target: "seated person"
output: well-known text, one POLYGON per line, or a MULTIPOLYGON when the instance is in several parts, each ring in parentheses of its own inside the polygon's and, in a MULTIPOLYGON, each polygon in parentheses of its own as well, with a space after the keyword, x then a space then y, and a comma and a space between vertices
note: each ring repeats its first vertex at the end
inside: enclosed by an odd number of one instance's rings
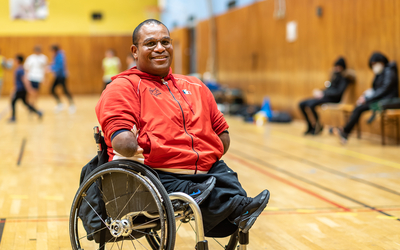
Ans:
POLYGON ((227 123, 219 110, 210 91, 199 79, 171 73, 170 67, 173 56, 173 48, 168 30, 165 25, 155 19, 149 19, 138 25, 133 32, 133 43, 131 50, 136 62, 136 66, 116 76, 103 92, 96 107, 97 118, 103 130, 110 160, 121 159, 134 159, 136 155, 143 153, 145 164, 156 170, 167 192, 183 192, 192 196, 200 206, 203 216, 205 235, 210 236, 230 235, 239 227, 246 233, 269 202, 269 193, 266 189, 254 198, 248 197, 238 180, 237 174, 220 159, 228 150, 230 142, 227 123))
POLYGON ((339 138, 342 144, 346 144, 349 136, 355 124, 357 124, 362 113, 370 109, 370 104, 376 102, 380 100, 398 97, 398 76, 397 67, 395 63, 389 63, 387 58, 382 54, 378 52, 372 54, 369 61, 369 67, 371 68, 375 75, 372 85, 372 89, 365 91, 363 95, 357 100, 356 107, 353 111, 350 119, 344 127, 335 129, 335 133, 339 138))
POLYGON ((307 99, 301 102, 299 106, 306 120, 308 127, 304 134, 314 134, 314 135, 318 134, 322 131, 323 127, 319 121, 318 115, 315 109, 317 105, 321 105, 325 103, 339 103, 346 88, 348 84, 353 80, 348 71, 346 71, 346 64, 344 58, 340 57, 334 64, 333 74, 330 81, 326 82, 326 89, 322 91, 320 90, 313 90, 313 98, 307 99), (314 117, 315 124, 313 125, 310 120, 306 111, 306 106, 310 109, 314 117))

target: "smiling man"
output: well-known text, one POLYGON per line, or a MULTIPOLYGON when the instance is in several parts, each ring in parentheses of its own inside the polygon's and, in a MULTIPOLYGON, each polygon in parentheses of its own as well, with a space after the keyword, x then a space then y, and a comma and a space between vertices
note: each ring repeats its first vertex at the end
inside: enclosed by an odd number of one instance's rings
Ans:
POLYGON ((249 230, 258 216, 265 208, 269 199, 269 193, 266 189, 254 198, 249 198, 237 179, 237 174, 220 159, 228 150, 230 142, 227 124, 210 91, 199 79, 171 73, 170 67, 173 57, 173 47, 168 29, 160 21, 149 19, 138 25, 133 33, 131 51, 138 65, 117 75, 104 91, 96 107, 96 114, 104 132, 110 161, 118 159, 135 159, 138 155, 143 154, 145 164, 156 170, 167 192, 184 192, 192 196, 200 206, 203 215, 205 234, 209 236, 231 235, 239 226, 245 233, 249 230))

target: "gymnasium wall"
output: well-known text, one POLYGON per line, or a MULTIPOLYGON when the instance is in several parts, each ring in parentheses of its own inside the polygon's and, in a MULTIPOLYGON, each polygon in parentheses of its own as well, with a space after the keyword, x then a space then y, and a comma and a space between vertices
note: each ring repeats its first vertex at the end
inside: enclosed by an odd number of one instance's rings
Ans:
MULTIPOLYGON (((73 94, 87 94, 100 93, 103 88, 101 62, 104 57, 105 50, 112 48, 116 50, 117 56, 121 59, 123 71, 127 66, 125 60, 130 51, 132 31, 140 22, 148 18, 158 18, 157 0, 136 1, 126 0, 119 0, 112 2, 105 0, 90 0, 81 1, 77 0, 63 1, 48 0, 49 15, 47 19, 40 21, 11 20, 9 12, 9 1, 3 1, 0 11, 0 53, 7 58, 13 58, 18 52, 27 56, 32 53, 34 45, 41 45, 44 53, 51 59, 50 45, 58 43, 66 55, 69 74, 68 85, 73 94), (103 16, 102 20, 92 21, 92 12, 101 12, 103 16)), ((5 82, 1 94, 8 95, 12 89, 13 83, 12 71, 8 70, 5 75, 5 82)), ((42 94, 49 93, 50 83, 41 89, 42 94)), ((51 81, 51 76, 47 79, 51 81)))
POLYGON ((180 29, 175 29, 169 33, 172 39, 174 51, 174 55, 173 62, 171 66, 172 69, 174 73, 181 74, 185 74, 185 75, 190 73, 190 67, 189 60, 190 62, 189 43, 189 30, 185 28, 178 28, 180 29))
MULTIPOLYGON (((356 70, 357 78, 355 89, 356 97, 362 94, 365 89, 370 88, 373 78, 373 73, 368 67, 368 59, 373 51, 378 50, 387 55, 390 60, 400 61, 400 0, 286 0, 286 16, 282 19, 274 19, 274 0, 264 0, 240 9, 235 9, 225 14, 216 17, 217 35, 217 66, 218 78, 221 83, 229 86, 242 88, 245 92, 249 103, 261 103, 264 96, 269 96, 274 109, 290 111, 296 117, 300 117, 298 106, 299 101, 310 96, 314 88, 324 88, 323 82, 328 80, 332 65, 338 56, 342 55, 346 57, 348 68, 356 70), (286 41, 286 24, 291 21, 297 21, 298 37, 296 41, 290 43, 286 41), (316 13, 317 6, 322 7, 322 16, 318 17, 316 13)), ((202 73, 206 71, 209 51, 209 20, 197 24, 197 58, 198 72, 202 73)))

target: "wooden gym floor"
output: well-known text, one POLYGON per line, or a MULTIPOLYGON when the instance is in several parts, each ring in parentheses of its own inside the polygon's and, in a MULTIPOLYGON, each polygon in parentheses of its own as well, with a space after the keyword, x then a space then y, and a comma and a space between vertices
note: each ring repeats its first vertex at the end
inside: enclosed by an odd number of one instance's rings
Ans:
MULTIPOLYGON (((272 193, 268 208, 263 212, 250 232, 249 250, 269 249, 400 249, 400 148, 393 145, 381 146, 379 141, 365 136, 360 140, 351 137, 347 146, 341 146, 337 139, 324 132, 321 137, 302 136, 304 125, 300 121, 289 124, 270 124, 260 127, 242 122, 239 118, 227 117, 230 124, 231 148, 223 158, 239 175, 240 181, 251 197, 266 188, 272 193)), ((39 122, 36 116, 28 113, 20 102, 17 107, 17 122, 13 124, 6 123, 9 117, 8 98, 2 96, 0 102, 0 250, 23 249, 71 249, 68 231, 68 219, 71 203, 78 186, 81 167, 95 155, 96 149, 92 133, 93 126, 98 124, 93 110, 98 96, 76 97, 77 113, 71 114, 66 110, 56 115, 53 111, 55 103, 51 97, 41 97, 38 107, 45 112, 43 120, 39 122)), ((193 249, 194 243, 186 238, 194 238, 185 229, 178 231, 177 249, 193 249)), ((210 249, 219 249, 215 242, 210 238, 210 249)))

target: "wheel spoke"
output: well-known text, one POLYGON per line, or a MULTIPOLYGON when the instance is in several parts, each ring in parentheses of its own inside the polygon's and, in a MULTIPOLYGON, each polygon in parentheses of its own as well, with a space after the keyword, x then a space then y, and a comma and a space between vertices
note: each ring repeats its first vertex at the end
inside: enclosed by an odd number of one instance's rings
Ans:
MULTIPOLYGON (((133 236, 131 235, 129 235, 129 237, 134 239, 136 241, 143 247, 146 249, 147 249, 144 245, 133 236)), ((132 243, 133 243, 133 242, 132 241, 132 243)))
POLYGON ((97 186, 97 187, 105 199, 106 200, 105 203, 108 202, 108 199, 101 189, 97 182, 97 181, 93 183, 97 186))
POLYGON ((223 248, 225 248, 217 239, 213 238, 212 239, 216 242, 223 248))
POLYGON ((110 230, 110 229, 102 218, 97 212, 85 198, 84 196, 83 198, 91 208, 96 214, 108 229, 110 230))
POLYGON ((151 204, 149 202, 136 216, 132 219, 132 223, 146 208, 151 204))
POLYGON ((195 234, 196 238, 196 243, 198 241, 197 237, 197 233, 195 229, 193 227, 189 219, 189 224, 195 234))
POLYGON ((139 185, 136 189, 135 191, 126 203, 125 205, 119 213, 116 218, 117 220, 121 214, 129 203, 130 201, 137 192, 138 190, 142 185, 139 185))
POLYGON ((107 228, 105 227, 102 228, 96 231, 91 233, 79 238, 79 240, 80 240, 87 237, 88 236, 93 235, 107 228))
MULTIPOLYGON (((115 239, 112 245, 110 250, 112 250, 117 240, 117 237, 115 237, 115 239)), ((117 245, 118 245, 118 244, 117 243, 117 245)))
MULTIPOLYGON (((119 212, 117 203, 116 199, 115 190, 113 182, 113 178, 111 178, 111 182, 114 196, 115 203, 117 211, 117 213, 119 213, 118 210, 119 212)), ((115 219, 118 219, 118 215, 117 218, 115 219)))
POLYGON ((181 221, 177 229, 176 228, 176 232, 177 232, 182 224, 182 221, 181 221))
MULTIPOLYGON (((148 224, 157 220, 159 220, 159 218, 155 218, 155 219, 148 221, 137 226, 142 226, 148 224)), ((137 231, 139 230, 131 229, 137 231)))
POLYGON ((129 240, 131 241, 134 248, 136 250, 136 248, 135 244, 134 244, 132 239, 129 240))
MULTIPOLYGON (((113 239, 112 237, 110 240, 106 242, 101 246, 96 250, 98 250, 105 246, 106 244, 111 242, 113 239)), ((114 244, 117 239, 116 237, 114 241, 114 244)), ((109 249, 111 250, 113 248, 109 249)))

